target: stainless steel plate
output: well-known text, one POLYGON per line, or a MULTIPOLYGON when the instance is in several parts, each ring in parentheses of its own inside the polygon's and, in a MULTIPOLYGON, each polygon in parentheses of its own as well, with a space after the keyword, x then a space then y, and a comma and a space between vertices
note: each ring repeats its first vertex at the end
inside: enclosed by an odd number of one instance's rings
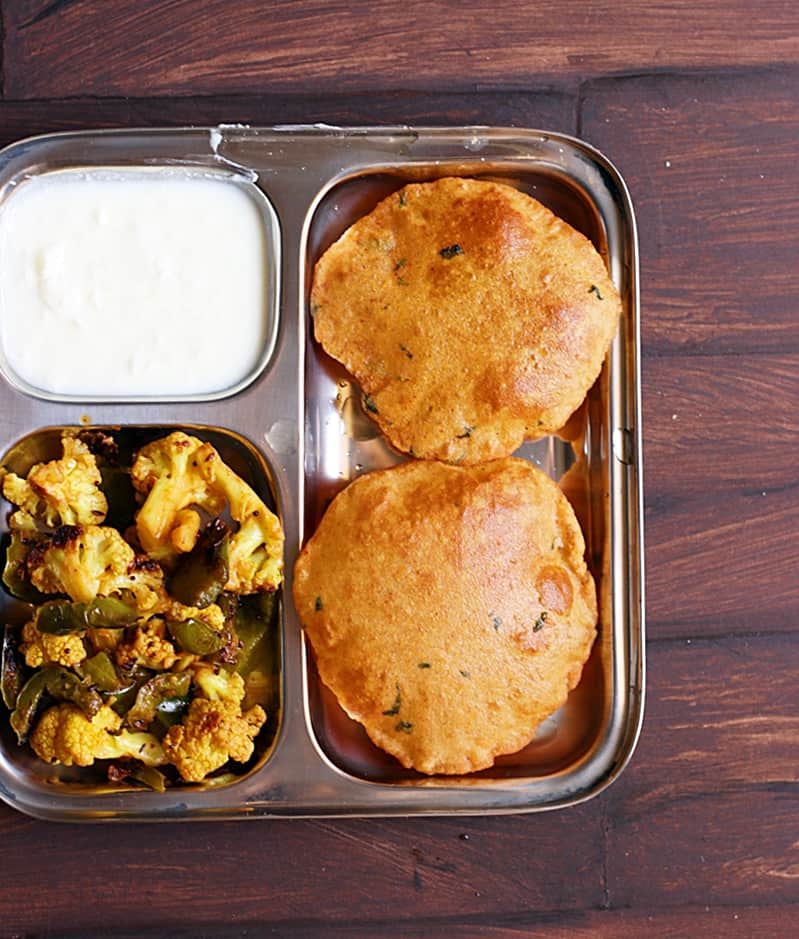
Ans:
POLYGON ((83 426, 134 428, 193 427, 224 445, 276 505, 286 532, 286 581, 279 625, 279 705, 254 765, 236 782, 220 787, 187 786, 158 793, 76 784, 19 749, 6 725, 0 733, 0 797, 31 815, 56 819, 151 819, 256 817, 269 815, 470 814, 541 810, 574 804, 599 792, 617 776, 633 752, 642 721, 644 689, 643 563, 637 242, 633 210, 623 179, 603 156, 579 140, 543 132, 476 127, 444 129, 223 126, 209 129, 119 131, 53 135, 22 141, 0 153, 0 204, 23 178, 58 168, 181 166, 230 173, 259 187, 278 219, 272 228, 276 299, 275 333, 257 378, 214 401, 57 401, 40 399, 4 381, 0 386, 0 452, 14 455, 18 442, 46 427, 83 426), (397 461, 359 406, 350 377, 318 349, 309 330, 308 293, 314 260, 347 226, 404 183, 454 174, 503 180, 533 195, 590 238, 602 254, 623 299, 623 317, 603 372, 569 429, 572 443, 554 437, 525 446, 518 452, 561 481, 581 519, 600 598, 599 637, 578 688, 524 750, 477 774, 460 777, 427 777, 408 771, 373 746, 320 683, 290 600, 291 572, 299 547, 313 530, 330 499, 355 476, 397 461))

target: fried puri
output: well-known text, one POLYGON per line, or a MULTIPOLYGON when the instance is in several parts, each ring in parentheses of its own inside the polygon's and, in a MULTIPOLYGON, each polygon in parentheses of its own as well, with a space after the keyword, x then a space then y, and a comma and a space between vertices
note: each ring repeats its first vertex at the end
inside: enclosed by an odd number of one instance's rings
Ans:
POLYGON ((315 337, 327 353, 342 363, 360 384, 366 410, 395 449, 422 458, 471 463, 508 456, 524 441, 556 432, 580 404, 599 373, 622 311, 619 296, 597 251, 589 241, 533 198, 507 185, 464 178, 444 178, 433 182, 406 185, 353 225, 322 256, 315 267, 311 298, 315 337))
POLYGON ((531 740, 540 723, 560 707, 579 680, 594 639, 597 619, 595 587, 584 560, 584 539, 571 507, 555 483, 529 463, 514 457, 474 466, 462 467, 417 460, 358 478, 335 498, 296 562, 293 589, 295 605, 313 649, 322 681, 334 692, 346 713, 362 724, 372 741, 406 766, 427 774, 462 774, 490 766, 498 755, 516 752, 531 740))

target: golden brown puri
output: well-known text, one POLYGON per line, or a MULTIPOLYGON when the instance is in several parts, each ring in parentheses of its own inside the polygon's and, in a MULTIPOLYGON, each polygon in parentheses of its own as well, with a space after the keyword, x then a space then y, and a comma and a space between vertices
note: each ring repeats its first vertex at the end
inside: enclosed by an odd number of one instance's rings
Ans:
POLYGON ((460 774, 490 766, 497 755, 516 752, 531 739, 540 723, 561 706, 578 681, 594 640, 597 613, 594 583, 584 561, 584 540, 571 507, 554 482, 524 459, 509 458, 463 468, 432 461, 414 461, 358 478, 336 497, 296 562, 293 589, 295 605, 314 650, 320 676, 350 716, 362 723, 374 743, 420 773, 460 774))
POLYGON ((409 185, 388 197, 329 248, 315 266, 311 297, 315 336, 327 353, 342 362, 362 387, 365 406, 393 447, 418 457, 472 463, 509 455, 526 439, 544 436, 560 428, 581 402, 598 375, 621 313, 620 299, 603 262, 589 241, 535 200, 507 185, 471 179, 445 178, 432 182, 409 185))

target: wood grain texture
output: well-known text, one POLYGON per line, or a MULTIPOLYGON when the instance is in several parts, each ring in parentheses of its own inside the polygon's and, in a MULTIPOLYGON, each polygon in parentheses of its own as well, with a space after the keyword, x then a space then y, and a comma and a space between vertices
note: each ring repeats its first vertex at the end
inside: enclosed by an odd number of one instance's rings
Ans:
POLYGON ((728 355, 649 358, 644 364, 644 460, 648 635, 653 636, 714 634, 772 629, 795 630, 799 621, 799 598, 795 574, 799 566, 799 511, 796 442, 799 436, 799 352, 791 355, 728 355))
POLYGON ((528 87, 531 81, 574 81, 587 76, 639 70, 799 62, 799 8, 782 0, 759 3, 756 17, 748 0, 625 5, 606 0, 590 4, 577 0, 500 4, 483 1, 467 4, 443 0, 398 4, 384 0, 348 4, 311 0, 286 2, 165 0, 144 5, 126 0, 27 0, 6 4, 5 87, 7 97, 22 98, 94 95, 210 94, 303 89, 312 93, 332 84, 339 90, 432 89, 468 90, 528 87))
POLYGON ((608 894, 613 907, 720 904, 737 906, 794 902, 799 878, 799 717, 796 713, 795 676, 799 667, 799 652, 793 637, 753 637, 650 645, 648 711, 638 753, 624 775, 608 793, 608 894))
POLYGON ((588 83, 582 88, 581 133, 612 157, 630 185, 639 223, 642 291, 643 402, 648 606, 649 634, 654 637, 795 629, 799 618, 799 598, 794 575, 799 560, 796 441, 799 430, 799 307, 794 280, 799 256, 799 167, 795 151, 799 130, 798 70, 725 76, 651 76, 588 83))
MULTIPOLYGON (((648 819, 679 804, 684 807, 687 819, 694 815, 698 797, 747 794, 753 801, 789 793, 799 780, 799 716, 796 709, 795 677, 799 671, 799 647, 794 636, 775 635, 651 642, 648 649, 648 685, 644 731, 631 764, 607 794, 608 816, 646 825, 648 819)), ((799 836, 799 823, 791 827, 799 836)))
POLYGON ((721 905, 773 905, 796 902, 799 871, 799 831, 796 820, 799 809, 799 796, 794 785, 783 791, 744 791, 721 795, 706 794, 700 799, 670 802, 657 811, 638 818, 621 810, 611 818, 609 837, 609 890, 615 904, 643 909, 652 906, 698 906, 711 902, 721 905))
MULTIPOLYGON (((781 354, 757 354, 689 356, 680 358, 648 358, 643 365, 644 405, 644 431, 646 480, 662 506, 702 494, 708 501, 733 495, 784 491, 799 482, 799 468, 794 459, 799 426, 799 349, 781 354)), ((646 323, 657 318, 657 313, 647 304, 642 314, 646 323)))
MULTIPOLYGON (((597 910, 551 914, 536 914, 523 917, 498 917, 487 920, 473 919, 464 922, 430 919, 408 923, 392 918, 366 923, 350 922, 342 924, 309 920, 295 920, 271 929, 259 923, 231 925, 215 922, 200 928, 193 926, 177 926, 167 931, 160 928, 129 930, 123 927, 104 934, 104 939, 194 939, 200 936, 211 936, 215 939, 241 939, 248 936, 277 935, 297 939, 319 939, 320 935, 356 939, 429 939, 435 937, 458 939, 640 939, 645 936, 660 939, 698 939, 702 937, 730 939, 789 936, 799 913, 799 904, 770 907, 734 906, 720 907, 709 897, 705 905, 678 910, 650 908, 646 909, 597 910)), ((84 939, 84 933, 59 933, 60 939, 84 939)))
POLYGON ((788 350, 799 351, 799 320, 795 278, 799 255, 799 162, 796 158, 796 142, 799 137, 799 69, 771 72, 748 72, 733 76, 644 76, 637 79, 588 83, 582 90, 581 133, 615 161, 630 187, 637 212, 640 238, 644 355, 784 354, 788 350))
POLYGON ((202 823, 159 826, 64 826, 23 819, 6 808, 0 808, 0 830, 6 858, 14 858, 13 867, 6 866, 0 904, 3 934, 82 931, 84 935, 108 935, 123 927, 129 931, 193 929, 195 935, 210 924, 270 924, 279 931, 287 922, 300 921, 312 932, 330 924, 394 921, 409 924, 418 919, 491 921, 548 910, 572 910, 601 905, 603 894, 602 838, 599 802, 562 814, 474 819, 326 820, 272 820, 249 823, 202 823), (30 885, 45 882, 48 889, 32 891, 30 885))
POLYGON ((647 606, 647 629, 650 639, 674 636, 694 637, 779 630, 795 632, 799 623, 799 604, 795 576, 799 555, 796 533, 799 526, 799 511, 795 487, 775 491, 752 489, 732 496, 715 493, 710 469, 706 489, 666 502, 659 501, 657 494, 646 497, 648 505, 645 515, 647 606))
POLYGON ((577 95, 557 92, 540 92, 472 95, 443 93, 427 95, 389 92, 382 94, 338 95, 236 95, 217 97, 192 97, 131 99, 64 99, 24 102, 0 101, 0 146, 31 135, 59 131, 121 127, 178 126, 212 126, 219 123, 239 123, 265 126, 284 123, 325 123, 347 125, 382 125, 411 123, 423 126, 442 125, 447 126, 480 124, 537 128, 572 133, 576 130, 577 95))

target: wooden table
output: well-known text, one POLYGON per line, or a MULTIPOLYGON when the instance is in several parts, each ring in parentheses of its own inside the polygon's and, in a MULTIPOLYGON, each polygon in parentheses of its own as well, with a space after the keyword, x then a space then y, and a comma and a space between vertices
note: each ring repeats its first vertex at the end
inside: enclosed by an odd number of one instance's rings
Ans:
POLYGON ((574 809, 525 816, 96 826, 42 823, 1 807, 0 933, 4 935, 157 936, 238 935, 475 936, 787 936, 799 934, 799 589, 799 469, 799 6, 789 0, 679 0, 658 4, 569 0, 532 2, 274 3, 179 0, 147 4, 112 0, 2 0, 3 59, 0 134, 3 144, 28 134, 68 128, 225 122, 476 123, 545 128, 577 134, 603 150, 627 178, 637 208, 641 246, 649 700, 643 735, 630 767, 606 793, 574 809))

